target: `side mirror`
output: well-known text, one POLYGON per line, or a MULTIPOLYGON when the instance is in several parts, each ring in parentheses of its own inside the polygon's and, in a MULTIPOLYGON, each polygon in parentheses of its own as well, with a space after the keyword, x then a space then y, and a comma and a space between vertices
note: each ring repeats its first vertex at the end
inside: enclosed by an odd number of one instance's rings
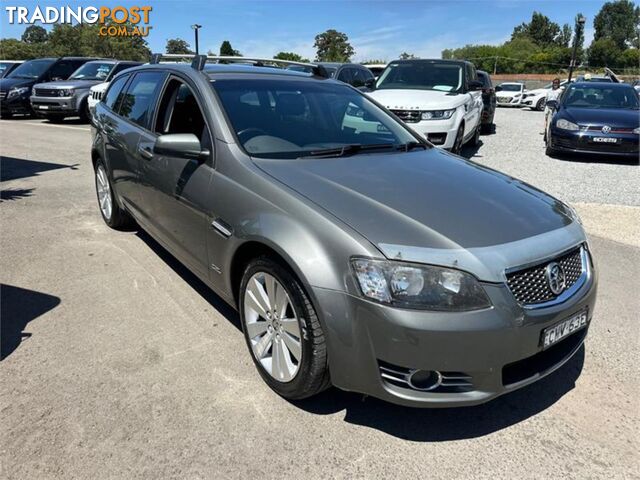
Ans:
POLYGON ((194 159, 199 161, 203 161, 210 156, 209 150, 203 150, 200 142, 197 136, 193 134, 166 134, 158 137, 153 149, 154 153, 159 155, 170 156, 187 159, 194 159))
POLYGON ((370 78, 366 80, 365 79, 364 86, 365 87, 370 90, 374 90, 375 89, 376 79, 374 78, 370 78))
POLYGON ((475 91, 482 90, 483 88, 483 84, 481 81, 475 80, 473 80, 469 82, 469 91, 475 91))
POLYGON ((546 102, 546 107, 555 110, 558 108, 558 104, 557 100, 550 100, 546 102))
POLYGON ((495 92, 499 92, 502 91, 502 87, 500 86, 496 86, 495 88, 495 92))

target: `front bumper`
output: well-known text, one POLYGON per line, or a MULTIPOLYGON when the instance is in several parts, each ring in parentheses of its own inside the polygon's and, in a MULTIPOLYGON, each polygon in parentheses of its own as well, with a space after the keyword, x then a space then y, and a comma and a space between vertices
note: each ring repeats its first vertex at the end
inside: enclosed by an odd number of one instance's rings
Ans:
POLYGON ((75 97, 53 97, 31 96, 30 100, 33 111, 37 114, 42 116, 55 115, 57 116, 64 115, 70 116, 78 114, 78 103, 75 97))
POLYGON ((516 98, 506 97, 497 97, 496 102, 497 100, 497 106, 505 106, 518 107, 522 106, 522 101, 521 97, 516 98))
POLYGON ((457 128, 456 114, 451 119, 445 120, 428 120, 415 123, 406 123, 407 126, 424 138, 425 138, 435 145, 447 149, 451 149, 454 145, 458 127, 457 128))
POLYGON ((8 98, 5 96, 9 93, 3 92, 0 98, 0 110, 5 113, 18 114, 24 114, 31 113, 31 109, 29 99, 29 93, 8 98))
POLYGON ((592 154, 632 158, 637 158, 640 154, 640 135, 629 133, 606 134, 590 131, 570 131, 559 129, 553 124, 550 129, 549 141, 549 145, 553 150, 561 152, 584 154, 592 154), (593 137, 602 137, 617 138, 617 143, 598 143, 593 141, 593 137))
POLYGON ((590 321, 595 304, 597 281, 594 272, 574 295, 561 304, 538 309, 524 309, 517 304, 506 285, 483 284, 494 306, 482 311, 458 313, 430 312, 392 308, 338 291, 314 288, 313 294, 326 330, 332 383, 342 389, 367 394, 393 403, 417 407, 454 407, 480 404, 534 382, 562 366, 578 351, 586 335, 586 330, 575 332, 544 352, 540 346, 541 333, 546 328, 587 307, 590 321), (381 374, 390 366, 394 368, 434 370, 450 376, 468 377, 468 387, 452 388, 423 392, 389 382, 381 374))

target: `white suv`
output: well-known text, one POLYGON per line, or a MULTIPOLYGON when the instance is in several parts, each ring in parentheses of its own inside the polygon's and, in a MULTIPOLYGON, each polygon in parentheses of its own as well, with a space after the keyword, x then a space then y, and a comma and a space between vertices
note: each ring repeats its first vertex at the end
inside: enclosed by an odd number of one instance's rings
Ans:
POLYGON ((478 81, 475 66, 470 62, 454 60, 437 60, 414 59, 392 61, 377 80, 374 90, 368 93, 370 97, 384 106, 396 115, 412 129, 435 145, 450 150, 455 153, 460 153, 463 144, 470 142, 478 145, 479 139, 483 106, 482 93, 482 83, 478 81))

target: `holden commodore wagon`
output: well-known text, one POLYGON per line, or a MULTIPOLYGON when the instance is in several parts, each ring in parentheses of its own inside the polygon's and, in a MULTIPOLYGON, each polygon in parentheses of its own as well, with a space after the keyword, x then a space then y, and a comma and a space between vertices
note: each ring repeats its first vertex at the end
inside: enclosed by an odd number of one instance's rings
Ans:
POLYGON ((107 224, 117 229, 135 221, 239 312, 247 348, 261 377, 278 394, 290 400, 309 397, 332 385, 409 406, 460 406, 478 404, 531 383, 561 367, 582 346, 592 317, 596 293, 596 277, 589 247, 580 221, 573 208, 528 184, 432 146, 377 103, 349 85, 326 77, 319 66, 306 73, 261 65, 206 64, 206 58, 196 57, 192 65, 161 64, 158 58, 151 64, 131 69, 117 76, 96 108, 92 154, 100 213, 107 224))

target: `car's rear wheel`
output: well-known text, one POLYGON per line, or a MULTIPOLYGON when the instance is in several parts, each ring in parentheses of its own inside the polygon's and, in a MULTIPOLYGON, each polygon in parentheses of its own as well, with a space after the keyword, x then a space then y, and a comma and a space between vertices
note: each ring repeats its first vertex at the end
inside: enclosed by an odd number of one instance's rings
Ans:
POLYGON ((95 178, 96 190, 100 211, 103 219, 108 226, 115 229, 121 229, 130 226, 133 222, 129 214, 120 207, 115 199, 112 187, 106 169, 102 160, 98 160, 95 170, 95 178))
POLYGON ((79 112, 79 116, 81 121, 86 122, 90 121, 91 116, 89 108, 88 101, 85 99, 80 107, 79 112))
POLYGON ((481 125, 479 124, 476 128, 474 134, 472 138, 469 142, 468 144, 475 147, 479 146, 480 142, 480 135, 481 125))
POLYGON ((537 111, 543 111, 545 107, 546 103, 546 98, 542 97, 544 98, 539 99, 537 103, 536 102, 536 107, 535 107, 537 111))
POLYGON ((263 380, 278 394, 289 399, 302 399, 319 393, 330 385, 324 334, 314 308, 297 278, 286 268, 268 257, 263 256, 251 261, 245 270, 240 286, 239 303, 241 320, 245 339, 255 364, 263 380))

